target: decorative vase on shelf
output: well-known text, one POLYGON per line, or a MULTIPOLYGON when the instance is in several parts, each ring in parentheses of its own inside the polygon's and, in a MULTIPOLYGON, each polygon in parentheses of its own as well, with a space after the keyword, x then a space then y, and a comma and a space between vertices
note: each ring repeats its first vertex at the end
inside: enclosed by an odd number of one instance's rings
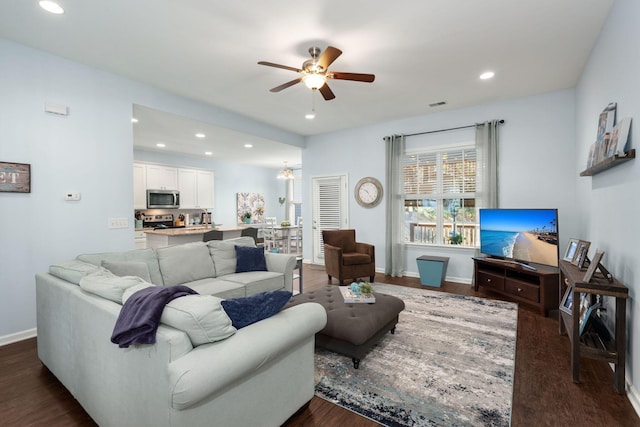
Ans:
POLYGON ((245 217, 245 224, 251 224, 251 218, 249 217, 245 217))

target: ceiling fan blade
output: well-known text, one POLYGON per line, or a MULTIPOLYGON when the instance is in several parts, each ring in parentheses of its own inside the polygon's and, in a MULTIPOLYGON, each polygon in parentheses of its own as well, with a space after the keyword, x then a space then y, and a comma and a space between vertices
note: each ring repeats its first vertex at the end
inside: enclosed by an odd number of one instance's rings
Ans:
POLYGON ((278 86, 271 89, 269 90, 272 92, 278 92, 289 87, 294 85, 298 83, 302 80, 301 76, 300 78, 298 78, 278 86))
POLYGON ((325 100, 329 101, 335 98, 335 95, 326 83, 321 87, 320 86, 319 90, 325 100))
POLYGON ((331 64, 342 54, 342 51, 332 46, 328 46, 326 50, 322 54, 319 58, 317 64, 323 68, 326 71, 331 64))
POLYGON ((375 79, 375 75, 371 74, 352 73, 338 72, 333 72, 327 73, 327 77, 334 79, 344 80, 348 80, 364 82, 373 82, 375 79))
POLYGON ((263 61, 259 61, 258 64, 272 67, 279 68, 292 71, 295 72, 301 72, 302 70, 297 68, 291 67, 284 65, 263 61))

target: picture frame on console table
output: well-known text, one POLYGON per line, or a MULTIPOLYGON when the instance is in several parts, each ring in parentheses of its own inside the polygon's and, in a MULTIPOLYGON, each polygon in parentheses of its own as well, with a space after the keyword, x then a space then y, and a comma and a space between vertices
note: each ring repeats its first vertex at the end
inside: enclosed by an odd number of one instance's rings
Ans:
POLYGON ((587 329, 587 327, 597 315, 597 310, 600 306, 600 303, 597 303, 590 306, 585 313, 584 318, 581 314, 579 330, 579 335, 583 335, 583 334, 587 329))
MULTIPOLYGON (((584 276, 583 281, 589 283, 595 272, 598 268, 601 260, 602 260, 605 251, 597 250, 596 251, 591 261, 584 276)), ((606 275, 603 271, 604 273, 606 278, 606 275)))
POLYGON ((590 242, 588 241, 580 240, 573 259, 570 263, 574 265, 579 269, 583 269, 587 258, 588 250, 590 246, 590 242))
POLYGON ((569 314, 572 314, 573 294, 573 290, 571 286, 569 286, 566 290, 563 297, 559 307, 559 309, 569 314))
POLYGON ((578 249, 579 239, 571 238, 568 243, 567 248, 564 255, 563 260, 571 262, 573 259, 576 253, 577 247, 578 249))

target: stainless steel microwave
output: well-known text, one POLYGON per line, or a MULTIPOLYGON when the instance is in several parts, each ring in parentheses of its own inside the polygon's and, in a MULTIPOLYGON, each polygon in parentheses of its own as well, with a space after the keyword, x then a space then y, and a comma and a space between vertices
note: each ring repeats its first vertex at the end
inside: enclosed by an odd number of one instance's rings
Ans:
POLYGON ((147 209, 176 209, 180 207, 180 196, 179 191, 175 190, 147 190, 147 209))

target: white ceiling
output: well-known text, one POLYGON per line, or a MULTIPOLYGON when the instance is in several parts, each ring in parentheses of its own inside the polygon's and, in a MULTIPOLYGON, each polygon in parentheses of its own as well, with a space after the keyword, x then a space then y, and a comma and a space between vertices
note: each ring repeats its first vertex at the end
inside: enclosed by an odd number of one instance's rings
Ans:
MULTIPOLYGON (((614 0, 409 0, 393 2, 387 0, 349 1, 327 0, 306 1, 222 0, 111 0, 107 1, 59 0, 66 14, 58 16, 41 11, 36 0, 2 1, 0 36, 170 91, 183 96, 209 103, 302 135, 312 135, 351 127, 574 87, 614 0), (375 83, 330 81, 336 100, 316 100, 317 118, 307 121, 303 115, 311 109, 311 92, 302 83, 273 94, 269 89, 298 77, 291 71, 256 65, 262 60, 299 68, 308 57, 308 47, 316 45, 324 50, 329 44, 344 51, 329 70, 376 74, 375 83), (478 79, 480 72, 494 70, 495 78, 486 82, 478 79), (447 101, 444 107, 429 108, 428 103, 447 101)), ((149 134, 153 129, 139 132, 149 134)))

